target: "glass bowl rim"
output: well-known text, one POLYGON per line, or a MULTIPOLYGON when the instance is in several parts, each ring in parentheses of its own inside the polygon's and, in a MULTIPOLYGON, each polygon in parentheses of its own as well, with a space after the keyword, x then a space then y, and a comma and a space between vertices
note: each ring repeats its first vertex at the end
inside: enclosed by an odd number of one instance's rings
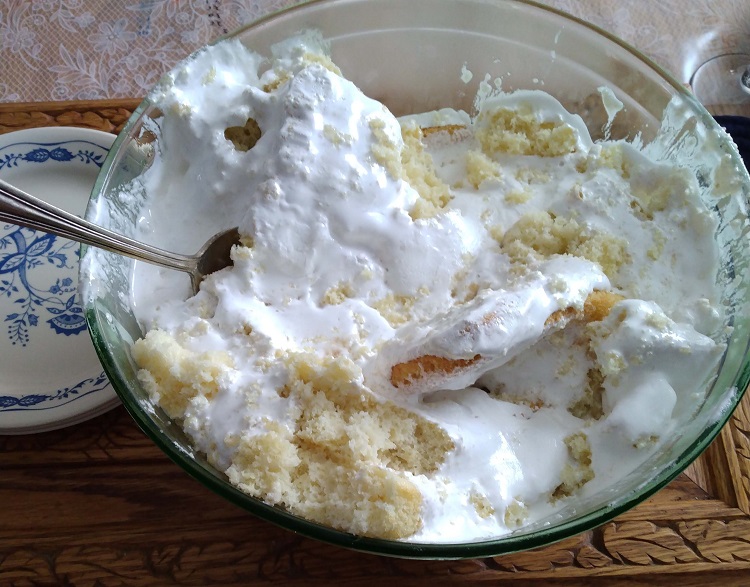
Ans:
MULTIPOLYGON (((404 558, 448 560, 497 556, 545 546, 587 531, 606 523, 650 497, 674 479, 696 458, 703 452, 728 420, 741 400, 750 381, 750 358, 746 349, 740 368, 735 377, 736 389, 730 406, 716 419, 673 461, 645 484, 590 512, 553 526, 532 531, 526 534, 508 534, 498 538, 471 542, 445 543, 423 543, 387 540, 358 536, 313 522, 245 494, 209 471, 185 451, 175 449, 173 443, 130 395, 128 381, 122 379, 98 327, 98 308, 86 301, 85 315, 91 337, 100 360, 125 408, 141 429, 175 464, 201 484, 233 504, 262 519, 281 527, 330 544, 367 553, 404 558)), ((634 57, 672 87, 689 105, 691 110, 707 127, 718 126, 710 114, 680 82, 654 61, 624 41, 600 27, 561 10, 533 0, 471 0, 483 4, 519 4, 551 14, 589 30, 634 57)), ((90 205, 101 192, 125 141, 152 103, 145 97, 124 125, 105 160, 92 191, 90 205)), ((267 14, 217 38, 206 46, 240 36, 247 31, 261 26, 291 12, 302 11, 318 5, 355 4, 368 0, 308 0, 267 14)), ((732 152, 734 162, 743 165, 738 153, 732 152)), ((201 47, 185 58, 194 55, 201 47)))

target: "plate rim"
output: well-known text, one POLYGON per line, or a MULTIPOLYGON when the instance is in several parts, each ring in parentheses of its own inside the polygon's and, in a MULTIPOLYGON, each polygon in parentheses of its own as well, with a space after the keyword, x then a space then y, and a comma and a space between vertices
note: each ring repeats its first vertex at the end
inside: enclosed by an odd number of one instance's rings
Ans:
MULTIPOLYGON (((90 381, 93 389, 70 401, 42 409, 24 408, 16 405, 0 406, 0 435, 11 435, 43 432, 63 428, 89 419, 108 411, 121 403, 101 365, 98 372, 94 369, 82 375, 80 382, 66 383, 61 380, 53 392, 57 394, 84 384, 90 381), (96 384, 100 377, 104 377, 105 381, 96 384)), ((0 149, 6 149, 17 144, 44 147, 73 141, 90 142, 98 148, 110 150, 117 135, 100 130, 71 126, 53 126, 22 129, 0 134, 0 149)), ((49 151, 41 153, 42 160, 34 160, 34 164, 71 161, 64 152, 61 158, 57 158, 49 151)), ((31 385, 27 396, 11 392, 6 396, 20 399, 28 397, 33 401, 33 394, 44 393, 48 390, 32 390, 31 385)), ((8 344, 4 338, 0 340, 0 349, 8 344)), ((0 385, 0 395, 6 393, 0 385)), ((0 177, 6 171, 0 168, 0 177)), ((48 383, 40 387, 48 387, 48 383)))

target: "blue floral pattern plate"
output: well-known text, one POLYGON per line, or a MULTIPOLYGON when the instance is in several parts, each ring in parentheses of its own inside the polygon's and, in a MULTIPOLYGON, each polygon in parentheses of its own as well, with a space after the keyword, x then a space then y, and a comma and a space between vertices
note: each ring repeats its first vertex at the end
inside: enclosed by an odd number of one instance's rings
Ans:
MULTIPOLYGON (((70 425, 93 417, 119 404, 91 344, 77 290, 80 245, 69 240, 0 221, 0 434, 16 434, 45 431, 70 425)), ((0 135, 0 178, 55 205, 82 216, 95 180, 115 137, 100 131, 68 127, 53 127, 18 131, 0 135)))

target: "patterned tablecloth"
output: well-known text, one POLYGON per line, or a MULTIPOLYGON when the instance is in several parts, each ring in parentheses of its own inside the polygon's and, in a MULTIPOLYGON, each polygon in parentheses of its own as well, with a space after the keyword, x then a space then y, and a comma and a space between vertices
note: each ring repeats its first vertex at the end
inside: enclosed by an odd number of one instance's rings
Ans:
MULTIPOLYGON (((1 0, 0 5, 0 102, 99 99, 143 96, 164 71, 195 49, 220 35, 268 13, 295 4, 297 0, 1 0)), ((686 82, 697 66, 708 58, 726 51, 750 53, 750 2, 746 0, 552 0, 545 0, 549 4, 600 26, 629 42, 686 82)))

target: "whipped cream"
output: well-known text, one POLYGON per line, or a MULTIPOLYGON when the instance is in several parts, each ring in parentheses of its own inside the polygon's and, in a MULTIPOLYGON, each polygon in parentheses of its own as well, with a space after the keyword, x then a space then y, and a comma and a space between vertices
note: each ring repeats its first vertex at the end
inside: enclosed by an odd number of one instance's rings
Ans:
POLYGON ((137 236, 164 248, 191 252, 216 232, 238 225, 244 242, 233 250, 233 266, 209 276, 192 298, 184 275, 136 264, 132 304, 146 334, 133 348, 141 382, 166 413, 180 421, 196 447, 241 490, 307 518, 356 534, 424 542, 455 542, 498 537, 546 517, 580 497, 599 492, 648 461, 674 428, 697 409, 722 354, 714 219, 700 200, 697 180, 688 170, 646 156, 635 144, 592 141, 583 121, 546 93, 525 91, 487 97, 475 115, 448 109, 398 119, 341 75, 314 33, 281 43, 267 60, 234 41, 224 41, 195 55, 171 73, 149 97, 164 113, 158 124, 159 148, 152 166, 125 189, 147 194, 137 236))

